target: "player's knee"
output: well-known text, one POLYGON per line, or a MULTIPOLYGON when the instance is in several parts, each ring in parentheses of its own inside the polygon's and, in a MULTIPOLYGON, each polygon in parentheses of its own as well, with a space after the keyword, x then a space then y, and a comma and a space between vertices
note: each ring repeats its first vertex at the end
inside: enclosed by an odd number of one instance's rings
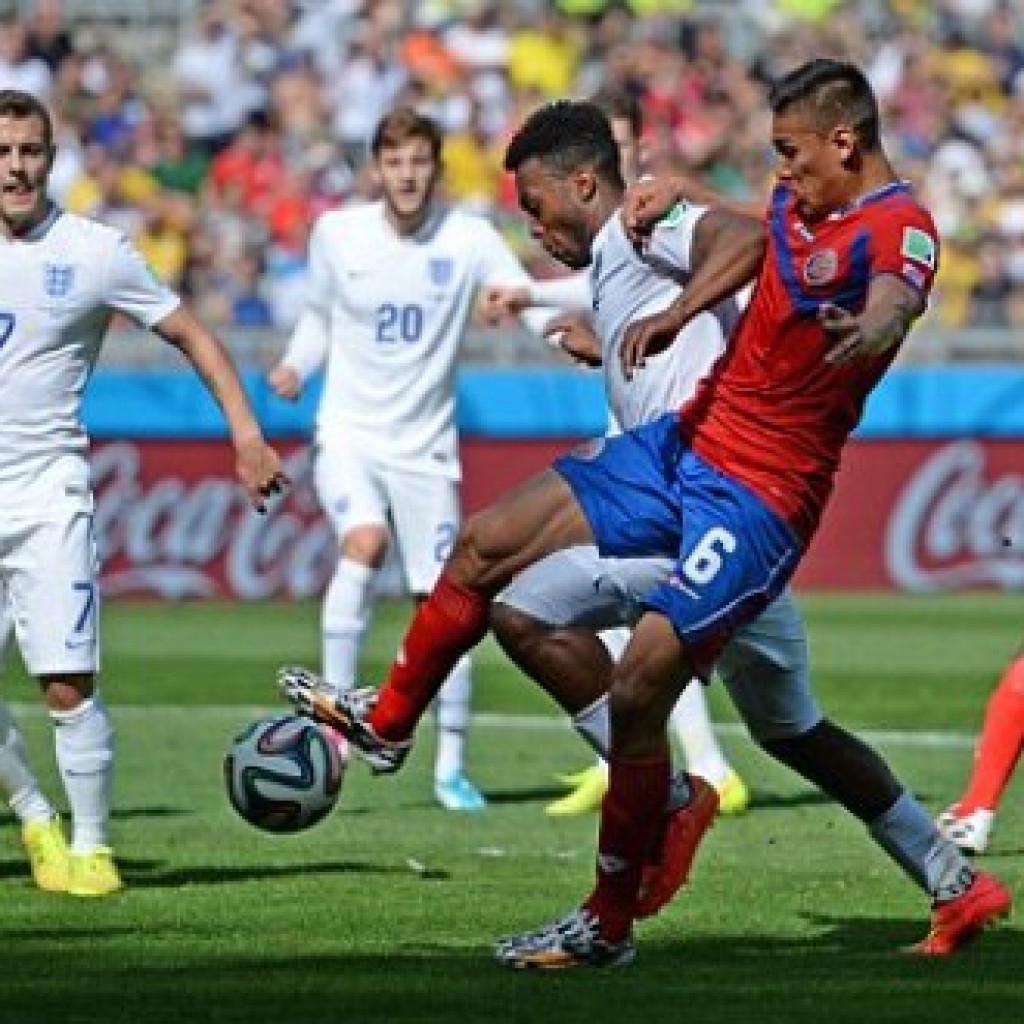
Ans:
POLYGON ((61 712, 69 712, 74 710, 95 693, 95 678, 93 674, 83 673, 72 674, 49 674, 39 677, 39 684, 44 696, 45 702, 50 710, 61 712))
POLYGON ((516 608, 498 601, 491 606, 491 630, 502 647, 514 660, 520 655, 534 648, 542 641, 546 631, 544 625, 532 616, 516 608))
POLYGON ((388 533, 380 527, 367 525, 355 527, 347 532, 341 540, 341 554, 343 558, 371 568, 381 568, 386 560, 388 548, 388 533))
POLYGON ((673 700, 667 700, 657 680, 637 666, 619 664, 614 669, 610 691, 610 709, 615 731, 627 744, 641 737, 657 736, 665 727, 673 700))
POLYGON ((461 529, 448 562, 448 568, 464 585, 497 591, 507 584, 515 572, 504 570, 510 555, 507 529, 500 513, 486 509, 469 518, 461 529))

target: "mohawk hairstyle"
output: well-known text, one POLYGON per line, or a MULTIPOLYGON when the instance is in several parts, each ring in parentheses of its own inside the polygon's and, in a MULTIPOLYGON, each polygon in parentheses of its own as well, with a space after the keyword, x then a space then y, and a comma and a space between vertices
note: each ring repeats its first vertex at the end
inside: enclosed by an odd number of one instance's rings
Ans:
POLYGON ((880 142, 879 116, 876 98, 864 73, 852 63, 826 58, 816 58, 794 69, 773 84, 769 93, 769 104, 774 114, 780 114, 793 107, 798 107, 807 112, 820 128, 827 131, 843 123, 854 128, 862 145, 869 150, 878 149, 880 142))

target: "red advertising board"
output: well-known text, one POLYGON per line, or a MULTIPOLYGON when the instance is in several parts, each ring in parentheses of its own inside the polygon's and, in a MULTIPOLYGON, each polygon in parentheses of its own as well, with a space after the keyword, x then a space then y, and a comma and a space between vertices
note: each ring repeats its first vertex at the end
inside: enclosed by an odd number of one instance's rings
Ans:
MULTIPOLYGON (((97 499, 97 534, 103 561, 102 582, 108 595, 241 598, 306 597, 322 593, 333 566, 334 542, 312 490, 308 449, 295 444, 285 449, 293 490, 263 517, 251 511, 232 477, 229 449, 215 442, 111 442, 95 446, 93 460, 97 499)), ((857 441, 848 446, 833 502, 796 579, 800 588, 889 589, 930 592, 977 588, 1024 589, 1024 440, 935 442, 857 441)), ((468 440, 463 447, 465 508, 475 510, 548 463, 573 442, 468 440)))

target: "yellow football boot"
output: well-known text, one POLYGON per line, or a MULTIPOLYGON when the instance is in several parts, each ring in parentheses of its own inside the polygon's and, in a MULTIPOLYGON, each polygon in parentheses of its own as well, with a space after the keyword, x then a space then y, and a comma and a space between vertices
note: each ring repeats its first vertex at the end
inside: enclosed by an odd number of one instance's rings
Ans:
POLYGON ((116 892, 124 887, 113 859, 113 853, 109 848, 100 847, 87 853, 80 854, 72 853, 70 859, 70 876, 67 890, 69 894, 81 897, 102 897, 116 892))
POLYGON ((69 886, 70 852, 64 836, 59 817, 55 817, 48 820, 28 822, 23 826, 21 838, 30 866, 33 879, 37 887, 47 892, 66 892, 69 886))
POLYGON ((730 770, 724 780, 716 787, 719 795, 718 815, 733 816, 742 814, 748 809, 751 799, 750 792, 743 780, 734 770, 730 770))
POLYGON ((545 813, 550 816, 566 816, 577 815, 596 811, 600 806, 609 785, 607 766, 602 762, 571 776, 574 788, 569 794, 550 803, 545 809, 545 813))

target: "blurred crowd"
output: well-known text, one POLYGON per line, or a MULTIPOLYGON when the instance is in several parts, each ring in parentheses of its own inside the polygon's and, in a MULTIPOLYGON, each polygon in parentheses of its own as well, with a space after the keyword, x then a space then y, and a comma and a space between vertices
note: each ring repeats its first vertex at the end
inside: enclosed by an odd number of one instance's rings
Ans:
POLYGON ((167 61, 140 60, 129 31, 112 33, 75 19, 71 4, 38 0, 27 15, 0 23, 0 86, 28 89, 48 101, 57 117, 59 153, 53 180, 55 198, 68 208, 120 226, 133 237, 158 273, 189 296, 203 315, 218 326, 290 328, 303 296, 305 243, 312 221, 323 209, 373 194, 366 168, 367 140, 380 116, 395 103, 410 102, 436 116, 447 130, 446 187, 451 197, 493 215, 538 272, 551 272, 525 237, 501 166, 504 142, 526 112, 549 97, 588 96, 604 85, 628 88, 643 104, 648 167, 672 164, 728 194, 765 195, 772 169, 765 95, 771 77, 812 55, 844 56, 865 66, 883 104, 887 144, 900 173, 918 184, 945 239, 934 319, 947 327, 1015 327, 1024 323, 1024 0, 557 0, 423 0, 212 0, 168 28, 167 61))

